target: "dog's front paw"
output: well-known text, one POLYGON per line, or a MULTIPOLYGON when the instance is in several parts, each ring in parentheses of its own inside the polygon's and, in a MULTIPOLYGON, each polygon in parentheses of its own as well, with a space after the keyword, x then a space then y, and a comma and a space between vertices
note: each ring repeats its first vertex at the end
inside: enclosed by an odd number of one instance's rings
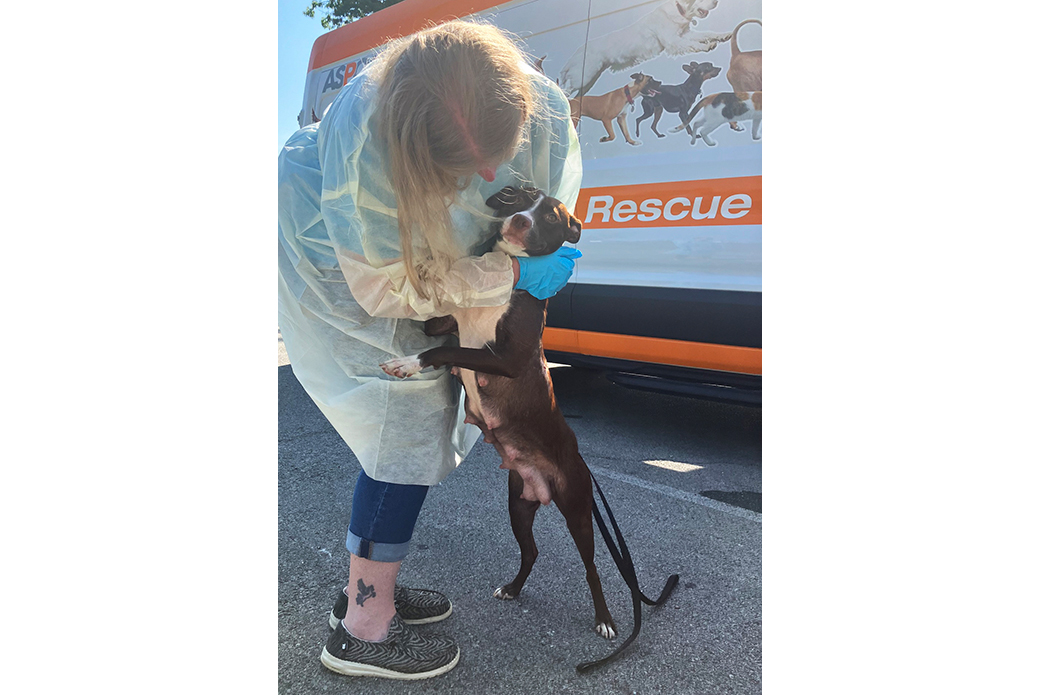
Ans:
POLYGON ((639 146, 642 144, 641 141, 632 139, 634 140, 629 141, 629 144, 633 146, 639 146))
POLYGON ((403 379, 411 376, 421 371, 422 367, 418 355, 411 356, 390 360, 379 365, 384 372, 391 376, 403 379))
POLYGON ((504 586, 496 589, 493 594, 494 597, 503 600, 513 600, 516 595, 512 593, 508 586, 504 586))
POLYGON ((595 629, 597 634, 606 639, 615 639, 617 634, 615 626, 612 622, 597 622, 595 629))

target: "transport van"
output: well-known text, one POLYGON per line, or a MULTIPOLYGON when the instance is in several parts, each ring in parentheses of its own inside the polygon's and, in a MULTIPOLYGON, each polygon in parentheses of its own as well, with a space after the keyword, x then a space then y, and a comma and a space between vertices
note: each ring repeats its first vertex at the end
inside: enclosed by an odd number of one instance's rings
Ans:
POLYGON ((605 371, 614 382, 629 386, 754 405, 761 403, 762 232, 761 167, 761 0, 518 0, 502 3, 474 0, 406 0, 318 37, 313 45, 299 122, 302 127, 318 120, 336 95, 388 40, 452 18, 482 18, 516 36, 534 66, 556 82, 568 96, 582 149, 583 185, 574 213, 584 224, 579 245, 583 255, 568 286, 549 302, 544 347, 549 361, 605 371))

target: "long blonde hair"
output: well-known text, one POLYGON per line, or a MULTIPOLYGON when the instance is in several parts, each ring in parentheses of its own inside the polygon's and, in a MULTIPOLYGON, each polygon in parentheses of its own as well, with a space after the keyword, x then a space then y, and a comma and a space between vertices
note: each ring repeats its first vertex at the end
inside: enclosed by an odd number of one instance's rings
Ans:
POLYGON ((526 135, 525 126, 535 99, 529 76, 521 70, 522 54, 513 42, 492 25, 453 20, 392 42, 379 54, 371 68, 380 87, 376 112, 381 135, 387 141, 391 183, 395 192, 402 255, 408 278, 422 298, 431 297, 427 279, 442 275, 461 254, 454 240, 448 205, 480 167, 510 160, 526 135))

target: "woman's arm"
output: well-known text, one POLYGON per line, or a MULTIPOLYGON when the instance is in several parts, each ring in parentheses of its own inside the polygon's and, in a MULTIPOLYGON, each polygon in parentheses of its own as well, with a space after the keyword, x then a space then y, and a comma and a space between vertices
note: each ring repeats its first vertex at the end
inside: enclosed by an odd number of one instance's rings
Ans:
POLYGON ((421 320, 450 314, 460 307, 499 306, 508 302, 513 288, 520 273, 517 260, 501 252, 491 252, 479 257, 465 257, 456 261, 443 277, 427 279, 428 298, 421 297, 407 277, 402 260, 378 268, 371 265, 363 258, 351 254, 339 253, 339 264, 353 297, 368 314, 379 317, 421 320))

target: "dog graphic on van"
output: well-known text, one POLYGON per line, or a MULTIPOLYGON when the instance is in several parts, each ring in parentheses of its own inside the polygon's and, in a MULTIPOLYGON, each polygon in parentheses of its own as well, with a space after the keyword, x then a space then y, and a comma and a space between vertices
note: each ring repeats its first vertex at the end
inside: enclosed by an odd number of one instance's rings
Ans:
POLYGON ((558 81, 565 94, 572 98, 586 94, 605 71, 622 72, 665 53, 676 56, 709 51, 731 39, 732 33, 711 33, 690 31, 699 19, 703 19, 718 5, 718 0, 668 0, 629 26, 593 39, 577 48, 562 69, 558 81))
MULTIPOLYGON (((740 51, 738 44, 738 35, 740 28, 749 23, 755 23, 761 26, 761 21, 756 19, 748 19, 741 22, 735 27, 731 41, 731 55, 730 66, 726 76, 735 92, 754 92, 762 90, 762 50, 740 51)), ((744 130, 735 120, 729 123, 731 129, 738 132, 744 130)))
POLYGON ((595 96, 587 95, 569 100, 572 122, 576 128, 581 117, 587 117, 601 121, 608 135, 600 138, 600 142, 609 142, 615 139, 612 123, 616 119, 627 144, 640 146, 641 142, 630 137, 627 126, 626 106, 634 106, 634 99, 642 93, 655 94, 662 84, 651 76, 638 72, 630 75, 631 83, 602 95, 595 96))
MULTIPOLYGON (((666 137, 656 129, 663 112, 678 113, 681 120, 686 121, 690 119, 689 112, 700 95, 703 82, 719 75, 722 69, 713 65, 709 62, 699 63, 695 61, 680 66, 689 76, 681 85, 665 85, 657 87, 652 94, 647 92, 642 98, 643 114, 636 119, 636 136, 639 137, 639 127, 641 122, 653 115, 651 130, 660 138, 666 137)), ((687 132, 692 134, 688 127, 687 132)))
POLYGON ((730 66, 726 76, 735 92, 749 92, 762 90, 762 50, 740 51, 738 44, 738 33, 741 27, 752 22, 762 26, 762 21, 755 19, 748 19, 739 23, 734 29, 731 40, 731 55, 730 66))
POLYGON ((754 92, 731 92, 712 94, 701 100, 690 115, 690 119, 670 130, 675 133, 688 127, 692 128, 691 145, 696 145, 698 138, 702 139, 709 147, 718 144, 710 138, 710 133, 726 122, 733 124, 737 121, 752 121, 752 140, 757 141, 761 139, 762 103, 762 91, 754 92))

